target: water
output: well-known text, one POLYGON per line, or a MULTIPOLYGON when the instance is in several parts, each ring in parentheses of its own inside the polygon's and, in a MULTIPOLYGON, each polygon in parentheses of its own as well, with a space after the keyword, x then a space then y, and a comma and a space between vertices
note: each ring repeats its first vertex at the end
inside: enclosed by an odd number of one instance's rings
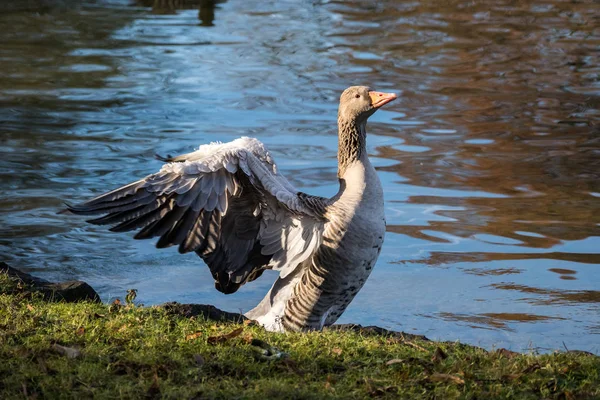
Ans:
POLYGON ((77 202, 157 170, 161 165, 152 154, 177 154, 214 140, 228 141, 243 135, 258 137, 268 145, 286 176, 301 190, 328 197, 336 192, 336 112, 339 93, 348 85, 363 84, 400 94, 400 99, 374 115, 369 124, 368 150, 384 184, 389 234, 372 277, 340 320, 424 334, 434 339, 459 340, 489 348, 503 346, 514 350, 574 348, 600 353, 600 11, 595 1, 482 1, 422 2, 262 1, 112 1, 30 0, 3 3, 0 18, 0 177, 0 250, 6 262, 48 279, 83 279, 98 289, 104 300, 124 295, 126 288, 138 288, 140 301, 147 304, 171 301, 209 303, 231 311, 248 310, 262 298, 275 276, 268 274, 229 297, 215 291, 208 270, 195 255, 179 256, 175 249, 156 250, 152 244, 85 224, 82 218, 56 214, 63 201, 77 202), (168 4, 190 9, 169 9, 168 4))

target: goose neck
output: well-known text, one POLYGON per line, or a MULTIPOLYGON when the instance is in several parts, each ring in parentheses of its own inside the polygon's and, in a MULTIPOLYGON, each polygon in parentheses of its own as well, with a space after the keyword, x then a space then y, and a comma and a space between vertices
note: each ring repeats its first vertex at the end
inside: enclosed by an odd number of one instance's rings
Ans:
POLYGON ((366 153, 366 121, 362 122, 341 118, 338 118, 338 178, 342 178, 348 167, 353 163, 361 159, 366 153))

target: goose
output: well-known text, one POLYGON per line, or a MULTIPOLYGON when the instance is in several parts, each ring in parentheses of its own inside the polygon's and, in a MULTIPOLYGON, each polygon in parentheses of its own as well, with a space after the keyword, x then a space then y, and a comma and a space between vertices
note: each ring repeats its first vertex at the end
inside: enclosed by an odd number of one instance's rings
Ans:
POLYGON ((272 331, 296 331, 319 330, 334 323, 342 314, 369 277, 381 250, 386 228, 382 185, 366 151, 366 126, 368 118, 381 107, 397 98, 396 94, 373 91, 364 86, 352 86, 341 93, 338 115, 338 169, 339 191, 331 198, 310 195, 297 190, 279 171, 271 154, 258 139, 244 137, 225 143, 213 143, 200 146, 197 151, 173 157, 157 157, 166 163, 158 172, 77 205, 67 205, 67 210, 75 214, 102 215, 86 222, 101 225, 112 225, 110 230, 115 232, 136 231, 135 239, 158 238, 156 248, 177 246, 180 253, 195 252, 208 266, 215 281, 216 289, 226 294, 234 293, 243 285, 258 278, 268 269, 279 272, 278 277, 262 301, 244 315, 272 331))

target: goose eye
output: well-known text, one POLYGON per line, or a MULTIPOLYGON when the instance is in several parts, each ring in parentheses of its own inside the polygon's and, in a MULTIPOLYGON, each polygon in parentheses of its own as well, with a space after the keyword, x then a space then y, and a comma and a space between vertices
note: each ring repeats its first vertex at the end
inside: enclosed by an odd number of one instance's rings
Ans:
POLYGON ((360 98, 361 97, 360 94, 356 94, 355 97, 356 98, 360 98))

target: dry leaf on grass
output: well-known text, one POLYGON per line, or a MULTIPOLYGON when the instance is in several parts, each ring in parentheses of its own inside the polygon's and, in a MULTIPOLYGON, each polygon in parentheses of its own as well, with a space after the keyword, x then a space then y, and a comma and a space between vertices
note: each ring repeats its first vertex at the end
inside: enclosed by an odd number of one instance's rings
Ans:
POLYGON ((209 337, 206 341, 210 344, 216 344, 223 343, 230 339, 234 338, 240 335, 243 331, 243 327, 240 327, 227 334, 209 337))
POLYGON ((570 400, 574 400, 577 398, 571 392, 567 391, 563 391, 562 393, 559 393, 557 398, 560 399, 570 400))
POLYGON ((534 363, 523 370, 522 373, 523 374, 531 373, 541 368, 541 365, 538 363, 534 363))
POLYGON ((120 299, 116 298, 110 306, 108 311, 110 312, 108 313, 113 313, 118 311, 123 307, 121 303, 120 299))
POLYGON ((201 331, 197 331, 197 332, 190 334, 186 335, 185 339, 188 340, 192 340, 196 339, 202 335, 204 333, 201 331))
POLYGON ((506 348, 501 348, 495 351, 495 353, 496 355, 504 357, 509 359, 514 357, 520 355, 519 353, 505 349, 506 348))
POLYGON ((522 371, 519 373, 502 375, 501 380, 506 381, 516 380, 521 378, 523 375, 531 373, 541 368, 540 364, 539 363, 535 363, 527 367, 522 371))
POLYGON ((55 351, 69 358, 73 359, 78 357, 81 355, 81 351, 75 348, 67 347, 57 344, 53 344, 52 347, 55 351))
POLYGON ((330 376, 332 375, 327 375, 325 385, 325 389, 329 391, 335 391, 335 389, 332 384, 336 383, 335 382, 335 380, 330 376))
POLYGON ((27 309, 30 311, 34 311, 35 309, 32 305, 28 304, 27 305, 27 309))
POLYGON ((254 339, 252 335, 250 334, 245 334, 242 338, 243 341, 247 344, 251 344, 252 340, 254 339))
POLYGON ((409 357, 405 359, 393 359, 386 362, 388 366, 401 363, 411 366, 412 365, 419 365, 424 369, 426 373, 433 373, 434 364, 428 360, 416 357, 409 357))
POLYGON ((391 365, 401 363, 402 363, 405 361, 401 359, 393 359, 388 361, 387 360, 386 365, 390 366, 388 365, 391 365))
POLYGON ((429 380, 433 382, 452 382, 458 384, 463 384, 466 382, 462 378, 454 375, 439 373, 434 373, 428 377, 429 380))
POLYGON ((506 374, 501 376, 501 380, 503 381, 507 381, 519 379, 522 375, 522 374, 518 373, 520 374, 506 374))
POLYGON ((422 351, 426 351, 428 350, 419 345, 408 340, 407 340, 402 334, 400 338, 392 338, 388 339, 388 344, 395 343, 401 343, 422 351))

